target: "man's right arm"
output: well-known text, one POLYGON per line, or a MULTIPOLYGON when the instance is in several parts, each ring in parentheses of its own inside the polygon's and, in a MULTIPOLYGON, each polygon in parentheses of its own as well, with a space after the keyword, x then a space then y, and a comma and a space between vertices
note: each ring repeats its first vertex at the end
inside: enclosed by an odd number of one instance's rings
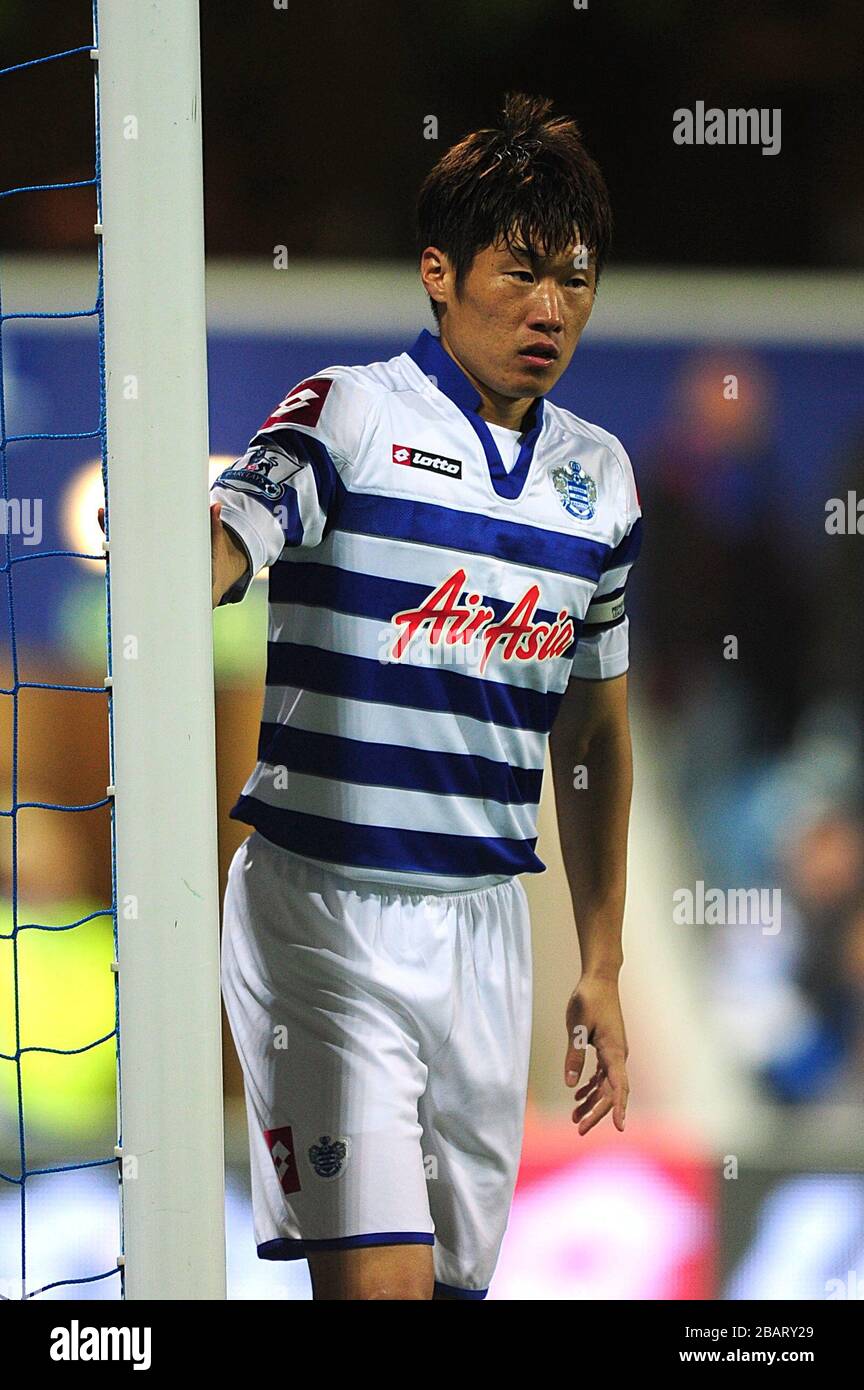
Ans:
POLYGON ((295 385, 252 438, 245 454, 221 474, 211 486, 212 606, 241 601, 254 577, 264 566, 273 564, 286 546, 312 548, 321 543, 332 504, 339 491, 339 470, 351 465, 362 455, 364 439, 374 426, 376 397, 350 377, 350 369, 335 368, 295 385))

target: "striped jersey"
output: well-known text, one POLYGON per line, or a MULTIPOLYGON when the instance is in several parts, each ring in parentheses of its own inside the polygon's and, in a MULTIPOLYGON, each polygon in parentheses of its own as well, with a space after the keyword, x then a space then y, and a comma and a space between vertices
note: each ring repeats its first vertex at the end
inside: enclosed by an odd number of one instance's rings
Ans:
POLYGON ((525 423, 515 463, 505 468, 472 383, 433 335, 424 330, 410 349, 383 363, 329 368, 295 386, 254 435, 245 454, 217 478, 211 492, 250 560, 247 572, 221 600, 238 602, 257 571, 269 565, 268 637, 265 698, 255 766, 230 814, 290 853, 321 863, 348 877, 448 892, 484 887, 546 867, 536 853, 536 822, 548 735, 570 678, 612 679, 629 668, 625 582, 640 545, 641 512, 630 460, 616 437, 538 396, 525 423))

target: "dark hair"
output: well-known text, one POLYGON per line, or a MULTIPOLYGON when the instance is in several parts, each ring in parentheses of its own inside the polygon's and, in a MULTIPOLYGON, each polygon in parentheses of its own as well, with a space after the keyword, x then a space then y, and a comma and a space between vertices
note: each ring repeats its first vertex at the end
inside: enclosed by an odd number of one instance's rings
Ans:
MULTIPOLYGON (((502 239, 510 250, 522 246, 532 255, 559 255, 571 246, 575 229, 595 261, 597 280, 607 254, 613 224, 608 191, 600 170, 587 151, 576 123, 567 117, 550 117, 552 103, 549 99, 517 93, 505 96, 500 129, 482 129, 466 136, 443 155, 424 180, 417 200, 418 251, 432 244, 447 254, 455 270, 457 293, 478 252, 502 239)), ((432 308, 437 320, 439 307, 433 300, 432 308)))

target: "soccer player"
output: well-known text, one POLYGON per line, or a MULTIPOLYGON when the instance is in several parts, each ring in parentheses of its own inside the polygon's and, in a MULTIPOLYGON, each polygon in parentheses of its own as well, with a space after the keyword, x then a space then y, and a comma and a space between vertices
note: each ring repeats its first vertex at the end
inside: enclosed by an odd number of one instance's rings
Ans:
POLYGON ((623 1130, 628 1093, 625 1032, 618 992, 632 762, 627 710, 628 628, 623 589, 640 542, 640 509, 629 458, 616 438, 546 399, 568 365, 591 313, 611 230, 607 190, 572 121, 550 115, 551 102, 520 95, 507 98, 500 128, 476 131, 447 152, 426 178, 419 197, 420 275, 438 326, 388 362, 328 368, 295 385, 212 489, 213 605, 241 600, 256 572, 269 565, 268 661, 257 763, 230 814, 254 829, 232 859, 224 908, 222 989, 245 1080, 257 1249, 262 1259, 308 1258, 316 1299, 484 1298, 507 1222, 521 1149, 531 1029, 531 949, 527 899, 519 875, 545 869, 534 848, 544 757, 549 736, 561 842, 578 930, 582 971, 566 1002, 565 1085, 578 1088, 589 1042, 596 1049, 596 1073, 575 1091, 573 1119, 583 1135, 607 1115, 623 1130))

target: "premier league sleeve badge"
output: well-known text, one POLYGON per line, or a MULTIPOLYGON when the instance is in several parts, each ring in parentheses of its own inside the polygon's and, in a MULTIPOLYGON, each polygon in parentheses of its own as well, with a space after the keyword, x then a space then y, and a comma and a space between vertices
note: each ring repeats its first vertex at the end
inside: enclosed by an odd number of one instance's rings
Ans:
POLYGON ((219 485, 238 491, 261 496, 272 502, 278 501, 284 493, 286 480, 300 470, 301 464, 283 454, 258 446, 250 451, 218 477, 219 485))

